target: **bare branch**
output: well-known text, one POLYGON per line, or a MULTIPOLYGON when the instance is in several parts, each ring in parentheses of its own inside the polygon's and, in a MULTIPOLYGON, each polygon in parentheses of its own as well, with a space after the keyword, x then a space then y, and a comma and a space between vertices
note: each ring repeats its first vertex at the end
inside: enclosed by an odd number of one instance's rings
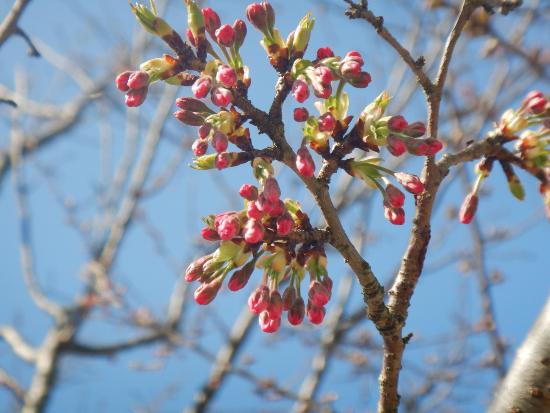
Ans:
POLYGON ((18 28, 18 20, 20 19, 23 12, 26 7, 30 2, 30 0, 16 0, 12 6, 8 13, 4 19, 0 24, 0 47, 4 44, 8 37, 16 32, 18 28))
POLYGON ((30 363, 35 362, 37 350, 27 343, 19 333, 17 330, 12 327, 8 326, 0 326, 0 337, 8 344, 9 344, 13 351, 18 357, 27 362, 30 363))

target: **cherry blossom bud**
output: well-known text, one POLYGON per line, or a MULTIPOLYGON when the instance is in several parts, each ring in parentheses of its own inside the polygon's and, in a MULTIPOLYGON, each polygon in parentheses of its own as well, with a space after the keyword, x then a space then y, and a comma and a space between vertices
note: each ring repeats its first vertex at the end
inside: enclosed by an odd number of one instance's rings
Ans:
POLYGON ((401 208, 397 208, 393 207, 388 203, 384 202, 384 213, 386 218, 391 224, 396 225, 403 225, 405 221, 405 213, 403 209, 401 208))
POLYGON ((211 97, 212 102, 217 106, 222 107, 226 106, 230 104, 232 100, 232 95, 230 90, 222 87, 217 87, 212 90, 211 97))
POLYGON ((124 71, 117 76, 115 80, 115 84, 118 90, 126 92, 130 89, 128 85, 127 84, 130 76, 134 72, 130 71, 124 71))
POLYGON ((387 148, 388 150, 392 155, 397 157, 402 155, 402 154, 406 152, 407 148, 405 144, 402 140, 395 136, 391 135, 390 134, 387 138, 387 148))
POLYGON ((327 112, 326 112, 318 118, 318 126, 320 131, 323 132, 332 132, 334 129, 336 125, 336 120, 332 114, 333 113, 327 112))
POLYGON ((252 25, 262 32, 265 32, 269 30, 268 25, 268 19, 266 11, 262 4, 258 3, 254 3, 249 5, 246 9, 246 14, 248 19, 252 25))
POLYGON ((216 230, 222 241, 226 241, 230 240, 235 237, 239 233, 240 229, 240 222, 238 216, 234 212, 229 214, 222 214, 216 217, 215 226, 216 230))
POLYGON ((295 99, 300 103, 303 103, 309 96, 309 90, 307 82, 306 82, 302 79, 299 78, 294 81, 292 88, 292 94, 295 99))
POLYGON ((265 310, 266 310, 269 302, 269 290, 266 285, 262 285, 253 291, 249 297, 248 301, 248 305, 251 312, 255 314, 259 314, 265 310))
POLYGON ((305 145, 302 145, 297 152, 296 163, 296 167, 300 175, 307 177, 313 177, 315 170, 315 164, 313 159, 310 153, 305 145))
POLYGON ((267 312, 269 313, 269 317, 273 319, 280 318, 283 311, 283 302, 280 293, 276 290, 272 290, 270 293, 268 306, 267 307, 267 312))
POLYGON ((251 261, 240 269, 234 272, 229 281, 228 286, 229 290, 233 291, 237 291, 245 287, 249 280, 254 270, 255 261, 251 261))
POLYGON ((149 74, 145 72, 141 71, 135 71, 130 75, 128 79, 127 86, 131 89, 140 89, 148 85, 149 83, 149 74))
POLYGON ((263 311, 258 318, 260 326, 263 332, 269 333, 273 333, 277 331, 280 327, 281 322, 281 318, 270 318, 270 316, 268 312, 267 311, 263 311))
POLYGON ((181 109, 197 113, 206 113, 213 114, 214 112, 203 102, 197 99, 189 97, 183 97, 176 99, 176 105, 181 109))
POLYGON ((424 192, 424 186, 418 176, 401 172, 396 172, 394 175, 397 181, 409 192, 413 194, 418 195, 424 192))
POLYGON ((281 236, 285 236, 289 234, 292 230, 294 225, 294 222, 291 216, 288 212, 286 212, 277 219, 276 227, 277 229, 277 234, 281 236))
POLYGON ((203 265, 211 259, 211 255, 207 255, 197 259, 190 264, 187 268, 185 272, 184 279, 189 282, 195 281, 201 277, 203 273, 203 265))
POLYGON ((198 134, 200 139, 206 139, 208 136, 211 130, 211 125, 208 123, 204 123, 204 124, 200 126, 198 130, 198 134))
POLYGON ((175 118, 184 123, 191 126, 199 126, 203 124, 204 124, 204 118, 196 113, 188 110, 179 110, 173 113, 175 118))
POLYGON ((403 131, 408 125, 408 123, 403 116, 399 115, 397 116, 393 116, 389 119, 388 124, 389 129, 394 131, 399 132, 403 131))
POLYGON ((333 282, 331 278, 327 275, 326 275, 322 278, 321 282, 329 292, 330 293, 332 292, 333 284, 333 282))
POLYGON ((328 303, 330 297, 330 293, 322 283, 317 280, 315 280, 310 283, 308 294, 308 299, 316 306, 321 307, 328 303))
POLYGON ((224 169, 230 166, 232 161, 231 154, 227 152, 222 152, 217 154, 215 160, 214 165, 218 170, 224 169))
POLYGON ((403 205, 405 200, 405 196, 398 188, 391 184, 388 184, 385 189, 385 198, 392 208, 401 208, 403 205))
POLYGON ((319 59, 319 60, 331 57, 334 57, 334 53, 330 47, 322 47, 317 50, 317 59, 319 59))
POLYGON ((281 193, 279 185, 276 179, 272 177, 268 177, 264 182, 263 189, 263 194, 267 199, 269 201, 274 203, 278 201, 280 197, 281 193))
POLYGON ((544 97, 544 95, 541 91, 537 90, 532 90, 534 91, 531 91, 527 94, 522 103, 522 106, 527 107, 529 103, 531 100, 544 97))
POLYGON ((206 305, 213 301, 221 287, 222 283, 221 279, 217 279, 207 283, 203 284, 198 287, 194 294, 194 298, 197 304, 202 305, 206 305))
POLYGON ((422 122, 415 122, 408 125, 403 132, 407 135, 416 138, 423 136, 426 132, 426 128, 424 123, 422 122))
POLYGON ((254 219, 249 219, 245 225, 243 231, 243 236, 246 242, 250 244, 255 244, 263 240, 264 236, 264 230, 262 224, 258 221, 254 219))
POLYGON ((265 214, 270 214, 273 209, 275 206, 275 204, 267 199, 267 198, 263 193, 261 194, 260 194, 256 202, 255 203, 258 209, 264 213, 265 214))
POLYGON ((205 25, 206 30, 214 39, 216 30, 221 27, 221 22, 218 14, 217 14, 212 8, 209 7, 201 9, 205 25))
POLYGON ((357 51, 351 51, 347 53, 346 52, 345 58, 351 58, 357 61, 362 65, 364 64, 363 58, 362 58, 361 54, 357 51))
POLYGON ((362 64, 357 61, 347 59, 343 61, 343 62, 340 66, 340 72, 344 77, 353 76, 357 76, 361 73, 362 65, 362 64))
POLYGON ((304 318, 305 314, 305 304, 302 298, 298 297, 291 306, 288 311, 288 320, 291 325, 297 325, 301 324, 304 318))
POLYGON ((195 156, 201 156, 205 154, 208 148, 208 143, 204 140, 200 139, 196 139, 193 143, 192 146, 192 150, 195 156))
POLYGON ((477 209, 478 203, 478 197, 476 193, 469 193, 465 198, 459 212, 459 218, 460 222, 464 224, 468 224, 472 221, 477 209))
POLYGON ((228 140, 227 136, 223 133, 219 131, 216 131, 213 136, 212 139, 212 146, 216 152, 221 153, 221 152, 225 152, 228 146, 228 140))
POLYGON ((269 212, 269 216, 274 218, 277 217, 281 216, 285 211, 285 206, 283 201, 279 200, 277 201, 272 203, 272 207, 270 211, 269 212))
POLYGON ((428 146, 427 156, 428 155, 429 155, 433 156, 443 148, 443 146, 442 142, 436 139, 430 138, 429 138, 425 140, 425 141, 428 146))
POLYGON ((136 107, 141 105, 145 100, 147 95, 148 89, 147 87, 144 87, 140 89, 132 89, 127 92, 125 98, 125 102, 126 106, 131 107, 136 107))
POLYGON ((258 195, 258 188, 255 186, 251 184, 243 184, 240 189, 239 192, 240 196, 250 201, 254 201, 257 199, 258 195))
POLYGON ((330 82, 335 79, 334 78, 331 71, 328 67, 324 66, 320 66, 316 68, 315 67, 314 73, 313 71, 315 78, 316 76, 317 80, 324 84, 330 84, 330 82))
POLYGON ((413 155, 422 156, 427 155, 430 149, 429 146, 424 140, 420 139, 408 139, 405 144, 409 153, 413 155))
POLYGON ((207 226, 201 229, 201 235, 204 240, 211 241, 216 241, 220 239, 220 238, 217 232, 213 229, 207 226))
POLYGON ((331 83, 327 84, 317 81, 313 81, 312 84, 312 88, 316 97, 324 99, 326 99, 330 97, 332 93, 332 88, 330 84, 331 83))
POLYGON ((206 97, 210 91, 212 84, 212 80, 210 76, 200 76, 191 87, 194 96, 199 99, 206 97))
POLYGON ((309 320, 312 324, 321 324, 325 316, 326 311, 324 307, 320 307, 315 305, 309 301, 308 302, 306 313, 309 320))
POLYGON ((232 26, 228 24, 223 24, 220 28, 216 30, 215 35, 218 43, 224 46, 228 47, 232 46, 235 40, 235 31, 232 26))
POLYGON ((247 29, 246 25, 244 21, 240 19, 238 19, 233 23, 233 28, 235 32, 235 39, 234 46, 237 50, 241 47, 243 43, 247 33, 247 29))
POLYGON ((308 110, 304 107, 299 107, 294 109, 293 116, 295 121, 298 122, 304 122, 308 119, 309 115, 308 110))
POLYGON ((357 88, 365 88, 370 84, 372 79, 370 74, 367 72, 361 72, 357 75, 352 76, 348 75, 346 79, 351 85, 357 88))
POLYGON ((295 288, 291 286, 288 286, 283 293, 282 299, 283 305, 283 309, 284 311, 288 311, 294 303, 297 297, 297 292, 295 288))
POLYGON ((531 113, 535 114, 539 114, 544 112, 547 104, 548 102, 546 98, 542 97, 535 97, 528 101, 527 108, 531 113))
POLYGON ((264 213, 259 209, 256 202, 250 202, 247 206, 247 217, 251 219, 258 220, 259 220, 263 217, 264 213))

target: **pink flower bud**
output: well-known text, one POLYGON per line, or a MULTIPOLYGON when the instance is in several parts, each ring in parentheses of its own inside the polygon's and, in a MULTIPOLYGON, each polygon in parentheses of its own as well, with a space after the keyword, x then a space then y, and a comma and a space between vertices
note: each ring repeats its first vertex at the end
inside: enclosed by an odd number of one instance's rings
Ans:
POLYGON ((211 114, 214 113, 205 103, 197 99, 189 97, 182 97, 176 99, 176 105, 181 109, 197 113, 207 113, 211 114))
POLYGON ((267 307, 267 312, 269 313, 269 317, 273 319, 280 318, 283 311, 283 302, 280 293, 276 290, 272 290, 270 293, 268 306, 267 307))
POLYGON ((188 111, 190 110, 184 110, 182 109, 177 111, 173 114, 175 118, 184 123, 191 126, 200 126, 205 123, 203 117, 194 112, 188 111))
POLYGON ((442 142, 436 139, 430 138, 425 141, 428 146, 427 156, 428 155, 429 155, 433 156, 443 148, 443 146, 442 142))
POLYGON ((478 198, 477 194, 473 193, 469 193, 465 198, 459 212, 459 219, 462 224, 469 224, 473 219, 475 215, 477 209, 478 203, 478 198))
POLYGON ((531 91, 527 94, 522 103, 522 106, 527 106, 532 99, 541 98, 545 97, 544 96, 544 95, 541 91, 537 90, 532 90, 534 91, 531 91))
POLYGON ((269 31, 269 21, 272 17, 268 17, 267 9, 264 7, 264 3, 254 3, 249 5, 246 10, 246 14, 249 21, 252 25, 262 32, 269 31))
POLYGON ((320 66, 316 68, 315 68, 313 74, 314 72, 314 75, 318 81, 324 84, 330 84, 330 82, 335 79, 334 78, 331 71, 328 67, 324 66, 320 66))
POLYGON ((315 170, 315 164, 313 159, 310 153, 305 145, 302 145, 297 152, 296 163, 296 167, 300 175, 307 177, 313 177, 315 170))
POLYGON ((330 84, 331 83, 327 84, 317 81, 313 81, 312 84, 312 88, 316 97, 324 99, 326 99, 330 97, 332 93, 332 88, 330 84))
POLYGON ((264 182, 262 194, 265 196, 267 200, 273 203, 277 202, 279 200, 281 193, 280 188, 276 179, 272 177, 268 177, 264 182))
POLYGON ((231 164, 232 160, 231 158, 231 154, 227 152, 220 152, 222 153, 218 153, 215 159, 214 163, 215 167, 219 170, 227 168, 232 165, 231 164))
POLYGON ((294 222, 291 216, 288 212, 286 212, 277 219, 276 227, 277 229, 277 234, 281 236, 285 236, 289 234, 292 230, 294 226, 294 222))
POLYGON ((349 52, 345 55, 345 59, 348 58, 348 59, 352 58, 354 60, 358 62, 362 65, 364 64, 363 58, 359 52, 354 50, 349 52))
POLYGON ((259 314, 265 310, 266 310, 269 302, 269 290, 267 286, 263 285, 253 291, 249 297, 248 301, 248 305, 251 312, 255 314, 259 314))
POLYGON ((361 72, 357 75, 349 75, 345 78, 351 85, 357 88, 365 88, 370 84, 372 79, 370 74, 367 72, 361 72))
POLYGON ((239 233, 240 229, 240 222, 237 214, 233 213, 227 214, 222 214, 216 217, 215 223, 215 227, 218 234, 223 241, 231 240, 233 238, 239 233))
POLYGON ((402 155, 402 154, 406 152, 407 148, 404 142, 399 138, 395 136, 391 135, 390 134, 387 138, 387 148, 388 150, 392 155, 397 157, 402 155))
POLYGON ((304 107, 299 107, 294 109, 293 116, 295 121, 298 122, 304 122, 308 119, 309 115, 308 110, 304 107))
POLYGON ((206 255, 197 259, 190 264, 186 269, 184 279, 189 282, 195 281, 201 277, 203 273, 203 265, 212 258, 210 255, 206 255))
POLYGON ((267 311, 263 311, 260 315, 258 320, 259 320, 260 327, 263 332, 269 333, 273 333, 277 331, 280 327, 281 322, 281 318, 270 318, 270 316, 268 312, 267 311))
POLYGON ((212 80, 210 76, 201 76, 196 80, 192 86, 192 92, 195 97, 199 99, 206 97, 210 91, 212 84, 212 80))
POLYGON ((247 217, 251 219, 258 220, 259 220, 263 217, 264 213, 260 210, 258 208, 256 202, 249 202, 247 206, 247 217))
POLYGON ((344 77, 353 76, 351 77, 360 75, 362 67, 362 65, 359 61, 345 59, 340 66, 340 72, 344 77))
POLYGON ((321 60, 329 57, 334 57, 334 53, 330 47, 322 47, 324 48, 319 48, 317 51, 317 59, 321 60))
POLYGON ((528 101, 527 108, 531 113, 535 114, 539 114, 544 112, 547 104, 548 102, 546 98, 542 97, 535 97, 528 101))
POLYGON ((270 214, 273 209, 275 206, 275 204, 267 199, 267 197, 262 193, 261 193, 255 203, 258 209, 259 210, 263 212, 265 214, 270 214))
POLYGON ((408 125, 403 132, 405 134, 414 138, 417 138, 423 136, 426 132, 426 128, 423 122, 418 122, 418 121, 408 125))
POLYGON ((217 14, 212 8, 209 7, 201 9, 204 20, 205 25, 205 29, 213 38, 215 35, 215 31, 220 28, 221 22, 218 14, 217 14))
POLYGON ((308 299, 316 306, 321 307, 328 303, 330 297, 330 293, 322 283, 317 280, 315 280, 310 283, 308 294, 308 299))
POLYGON ((396 172, 394 175, 397 181, 409 192, 413 194, 418 195, 424 192, 424 186, 418 176, 401 172, 396 172))
POLYGON ((322 278, 321 282, 329 292, 330 293, 332 292, 333 284, 333 282, 331 278, 327 275, 326 275, 322 278))
POLYGON ((228 24, 223 24, 220 28, 216 30, 215 35, 218 43, 224 46, 228 47, 232 46, 235 40, 235 31, 232 26, 228 24))
POLYGON ((201 229, 201 235, 204 240, 211 241, 216 241, 220 239, 220 238, 217 232, 213 229, 207 226, 201 229))
POLYGON ((394 225, 403 225, 405 221, 405 213, 403 209, 401 208, 395 208, 385 202, 384 205, 384 213, 387 220, 394 225))
POLYGON ((147 95, 148 89, 147 87, 144 87, 140 89, 132 89, 127 92, 125 98, 125 102, 126 106, 131 107, 136 107, 141 105, 145 100, 147 95))
POLYGON ((263 240, 264 236, 264 230, 262 224, 258 221, 254 219, 249 219, 245 225, 243 231, 243 236, 246 242, 250 244, 255 244, 263 240))
POLYGON ((236 74, 233 68, 227 65, 220 65, 217 70, 216 80, 224 86, 229 88, 234 86, 236 84, 237 78, 236 74))
POLYGON ((288 311, 294 303, 297 297, 297 292, 295 288, 291 286, 288 286, 283 293, 282 299, 283 305, 283 309, 284 311, 288 311))
POLYGON ((254 262, 252 262, 247 264, 242 268, 234 272, 230 279, 228 283, 228 288, 232 291, 236 291, 240 290, 245 287, 249 280, 254 270, 254 262))
POLYGON ((202 305, 206 305, 213 301, 217 294, 222 284, 221 280, 217 279, 207 283, 203 284, 198 287, 194 294, 194 298, 197 304, 202 305))
POLYGON ((227 136, 223 133, 219 131, 216 131, 213 136, 212 139, 212 146, 216 152, 221 153, 221 152, 225 152, 228 146, 228 140, 227 136))
POLYGON ((307 82, 299 78, 298 79, 294 81, 292 88, 292 94, 295 99, 300 103, 303 103, 309 96, 309 90, 307 82))
POLYGON ((321 324, 325 316, 326 311, 324 307, 320 307, 315 305, 309 301, 308 302, 306 313, 309 320, 312 324, 321 324))
POLYGON ((408 123, 403 116, 399 115, 398 116, 394 116, 389 119, 388 124, 389 129, 393 131, 400 132, 404 130, 408 125, 408 123))
POLYGON ((281 216, 286 210, 286 208, 283 201, 279 200, 273 203, 272 202, 272 207, 270 211, 269 212, 269 216, 274 218, 277 217, 281 216))
POLYGON ((126 92, 130 89, 128 85, 127 85, 130 75, 134 72, 130 71, 124 71, 117 76, 115 80, 115 84, 118 90, 126 92))
POLYGON ((205 154, 208 148, 208 144, 205 140, 197 139, 193 142, 192 146, 192 150, 195 156, 201 156, 205 154))
POLYGON ((320 131, 323 132, 332 132, 334 129, 336 125, 336 120, 332 114, 333 113, 327 112, 326 112, 318 118, 318 126, 320 131))
POLYGON ((288 311, 288 320, 291 325, 297 325, 301 324, 304 318, 305 314, 305 305, 303 299, 300 297, 298 297, 291 306, 288 311))
POLYGON ((130 75, 128 79, 127 86, 131 89, 140 89, 147 86, 149 83, 149 77, 148 73, 141 71, 135 71, 130 75))
POLYGON ((430 150, 429 145, 422 139, 408 139, 406 142, 406 146, 409 153, 413 155, 422 156, 427 155, 430 150))
POLYGON ((257 199, 258 195, 258 191, 257 187, 251 184, 243 184, 240 189, 239 192, 240 196, 250 201, 254 201, 257 199))
POLYGON ((208 136, 211 130, 211 127, 209 123, 204 123, 204 124, 200 126, 198 130, 198 134, 200 139, 206 139, 208 136))
POLYGON ((222 87, 217 87, 212 90, 211 97, 212 102, 217 106, 222 107, 224 107, 230 104, 232 100, 232 95, 230 90, 222 87))
POLYGON ((244 21, 240 19, 238 19, 233 23, 233 28, 235 32, 235 41, 234 46, 237 50, 241 47, 243 43, 247 33, 247 29, 246 25, 244 21))
POLYGON ((401 208, 403 205, 405 200, 405 196, 398 188, 391 184, 387 184, 385 191, 385 198, 392 208, 401 208))

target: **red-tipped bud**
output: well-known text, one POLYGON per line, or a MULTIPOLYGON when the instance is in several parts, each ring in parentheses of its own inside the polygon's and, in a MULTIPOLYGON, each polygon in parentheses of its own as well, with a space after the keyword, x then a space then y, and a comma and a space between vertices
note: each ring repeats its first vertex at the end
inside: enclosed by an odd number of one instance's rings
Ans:
POLYGON ((230 104, 232 100, 232 95, 230 90, 222 87, 217 87, 212 90, 211 97, 212 102, 217 106, 222 107, 224 107, 230 104))
POLYGON ((197 113, 210 113, 210 114, 214 113, 205 103, 197 99, 189 97, 182 97, 176 99, 176 105, 181 109, 186 110, 197 113))
POLYGON ((240 189, 239 192, 240 196, 250 201, 254 201, 257 199, 258 195, 258 188, 255 186, 251 184, 243 184, 240 189))
POLYGON ((434 155, 438 152, 443 148, 443 146, 442 142, 436 139, 430 138, 425 140, 425 141, 428 146, 427 156, 428 155, 434 155))
POLYGON ((130 89, 128 85, 127 85, 129 78, 132 74, 134 72, 130 71, 124 71, 117 76, 115 80, 115 84, 118 90, 126 92, 130 89))
POLYGON ((217 154, 214 162, 214 166, 219 170, 221 170, 227 168, 231 166, 232 160, 231 154, 227 152, 222 152, 217 154))
POLYGON ((402 154, 406 152, 407 148, 405 144, 402 140, 397 137, 393 135, 389 135, 387 138, 387 148, 388 150, 392 155, 397 157, 402 155, 402 154))
POLYGON ((211 130, 211 125, 208 123, 204 123, 204 124, 200 126, 198 130, 198 134, 200 139, 206 139, 208 136, 211 130))
POLYGON ((390 204, 385 202, 384 205, 384 213, 386 218, 391 224, 396 225, 403 225, 405 221, 405 213, 403 209, 401 208, 395 208, 390 205, 390 204))
POLYGON ((291 306, 288 311, 288 320, 291 325, 298 325, 302 323, 305 315, 305 304, 302 298, 298 297, 291 306))
POLYGON ((227 136, 223 133, 219 131, 216 131, 213 136, 212 139, 212 146, 216 152, 221 153, 221 152, 225 152, 228 146, 228 140, 227 136))
POLYGON ((334 80, 333 74, 329 68, 325 66, 320 66, 316 68, 315 68, 313 74, 314 72, 314 75, 318 81, 324 84, 330 84, 331 81, 334 80))
POLYGON ((354 50, 347 53, 346 52, 345 58, 352 59, 359 62, 362 66, 364 63, 363 59, 361 55, 358 51, 356 51, 354 50))
POLYGON ((220 17, 212 8, 208 7, 202 9, 202 13, 204 20, 206 30, 213 38, 217 29, 220 28, 221 24, 220 17))
POLYGON ((131 89, 140 89, 147 86, 149 83, 149 74, 145 72, 141 71, 135 71, 130 75, 128 79, 127 86, 131 89))
POLYGON ((333 113, 327 112, 326 112, 318 118, 318 126, 320 131, 323 132, 331 132, 333 131, 335 126, 336 126, 336 120, 332 114, 333 113))
POLYGON ((422 122, 417 121, 408 125, 408 127, 402 132, 407 135, 411 137, 416 138, 423 136, 426 132, 426 128, 424 123, 422 122))
POLYGON ((262 32, 265 32, 269 30, 268 21, 267 10, 263 7, 263 3, 253 3, 248 6, 246 10, 246 14, 249 21, 252 25, 262 32))
POLYGON ((292 230, 294 226, 294 222, 291 216, 288 212, 286 212, 277 219, 276 227, 277 229, 277 234, 281 236, 285 236, 289 234, 292 230))
POLYGON ((201 229, 201 235, 204 240, 211 241, 216 241, 220 240, 220 238, 217 232, 213 229, 207 226, 201 229))
POLYGON ((407 149, 410 154, 419 156, 423 156, 428 154, 430 150, 429 145, 422 139, 409 139, 407 140, 406 141, 406 145, 407 149))
POLYGON ((278 201, 280 197, 281 193, 279 185, 276 179, 271 176, 264 181, 263 190, 262 192, 268 201, 274 203, 278 201))
POLYGON ((136 107, 142 105, 145 100, 147 95, 148 89, 147 87, 144 87, 140 89, 132 89, 127 91, 125 98, 125 102, 126 106, 131 107, 136 107))
POLYGON ((259 220, 263 217, 264 213, 259 209, 256 202, 249 202, 247 206, 247 217, 251 219, 258 220, 259 220))
POLYGON ((269 302, 269 290, 267 286, 263 285, 253 291, 249 297, 248 301, 248 305, 251 312, 255 314, 259 314, 265 310, 266 310, 269 302))
POLYGON ((194 96, 199 99, 204 98, 208 95, 212 86, 212 80, 210 76, 200 76, 194 83, 191 88, 194 96))
POLYGON ((528 101, 527 108, 531 113, 535 114, 539 114, 544 112, 547 104, 548 102, 546 98, 542 97, 535 97, 528 101))
POLYGON ((205 154, 208 148, 208 144, 207 141, 201 139, 197 139, 193 142, 192 146, 192 150, 195 156, 201 156, 205 154))
POLYGON ((393 131, 400 132, 407 128, 408 124, 408 123, 404 117, 400 115, 396 116, 394 116, 389 119, 388 124, 388 128, 393 131))
POLYGON ((394 175, 397 181, 409 192, 413 194, 418 195, 424 192, 424 186, 419 177, 415 175, 409 174, 402 172, 396 172, 394 175))
POLYGON ((288 311, 294 303, 297 297, 297 292, 295 288, 291 286, 288 286, 283 293, 282 297, 283 305, 283 309, 284 311, 288 311))
POLYGON ((272 208, 269 212, 270 217, 274 217, 273 218, 281 216, 286 210, 286 208, 283 201, 279 200, 277 201, 272 203, 272 208))
POLYGON ((192 112, 188 110, 183 110, 183 109, 177 111, 173 114, 175 118, 184 123, 191 126, 199 126, 205 123, 203 117, 194 112, 192 112))
POLYGON ((307 82, 301 79, 298 79, 294 81, 292 88, 292 94, 295 99, 300 103, 303 103, 309 96, 309 90, 307 82))
POLYGON ((330 47, 323 47, 318 49, 316 55, 319 60, 331 57, 334 57, 334 53, 330 47))
POLYGON ((460 222, 464 224, 468 224, 472 221, 477 209, 478 203, 478 198, 477 194, 473 193, 469 193, 465 198, 459 212, 459 218, 460 222))
POLYGON ((232 26, 228 24, 223 24, 220 28, 216 30, 215 35, 218 43, 224 46, 228 47, 232 46, 235 40, 235 31, 232 26))
POLYGON ((342 76, 347 77, 351 76, 351 77, 360 75, 362 67, 362 64, 357 61, 353 60, 345 59, 340 66, 340 72, 342 76))
POLYGON ((253 219, 249 219, 245 225, 243 232, 243 236, 246 242, 250 244, 255 244, 263 240, 264 236, 264 229, 262 225, 259 221, 253 219))
POLYGON ((272 290, 270 293, 268 306, 267 307, 267 311, 269 314, 270 318, 274 319, 276 318, 280 318, 283 311, 283 303, 282 298, 278 290, 272 290))
POLYGON ((261 193, 255 203, 258 209, 259 210, 263 212, 265 214, 270 214, 274 207, 275 207, 275 203, 268 200, 266 196, 262 193, 261 193))
POLYGON ((197 304, 202 305, 206 305, 213 301, 219 291, 222 284, 221 280, 217 279, 215 280, 201 285, 196 289, 194 294, 194 298, 197 304))
POLYGON ((263 311, 258 318, 260 327, 263 332, 269 333, 273 333, 277 331, 280 327, 281 321, 281 317, 275 318, 271 318, 267 311, 263 311))
POLYGON ((228 286, 229 290, 233 291, 237 291, 245 287, 249 280, 254 270, 254 266, 255 262, 251 261, 244 266, 240 269, 234 272, 229 281, 228 286))
POLYGON ((247 33, 247 29, 246 25, 244 21, 240 19, 238 19, 233 23, 233 28, 235 32, 235 41, 234 46, 237 50, 241 47, 243 43, 247 33))
POLYGON ((190 264, 187 268, 185 272, 184 279, 189 282, 195 281, 201 277, 203 273, 203 265, 211 259, 211 255, 207 255, 197 259, 190 264))
POLYGON ((330 293, 322 283, 317 280, 315 280, 310 283, 308 294, 308 299, 316 306, 321 307, 328 303, 330 297, 330 293))
POLYGON ((308 110, 304 107, 299 107, 294 109, 293 114, 294 120, 297 122, 304 122, 308 119, 309 115, 308 110))
POLYGON ((333 282, 331 278, 327 275, 326 275, 322 278, 321 282, 329 292, 330 293, 332 292, 333 284, 333 282))
POLYGON ((353 76, 348 75, 346 79, 351 85, 357 88, 365 88, 370 84, 372 79, 370 74, 367 72, 361 72, 357 75, 353 75, 353 76))
POLYGON ((324 307, 320 307, 315 305, 309 301, 308 302, 307 309, 306 311, 307 317, 312 324, 321 324, 325 316, 326 311, 324 307))
POLYGON ((391 207, 396 208, 401 208, 403 205, 405 200, 405 196, 398 188, 391 184, 387 184, 385 191, 386 191, 385 196, 386 201, 390 204, 391 207))
POLYGON ((313 177, 315 170, 315 164, 313 159, 310 153, 305 145, 302 145, 297 152, 296 163, 296 167, 300 175, 307 177, 313 177))
POLYGON ((240 222, 238 216, 234 212, 229 214, 222 214, 216 217, 215 223, 215 227, 218 234, 223 241, 231 240, 233 238, 239 233, 240 229, 240 222))
POLYGON ((324 99, 326 99, 330 97, 332 93, 332 88, 330 83, 326 84, 318 81, 313 81, 312 84, 312 88, 316 97, 324 99))

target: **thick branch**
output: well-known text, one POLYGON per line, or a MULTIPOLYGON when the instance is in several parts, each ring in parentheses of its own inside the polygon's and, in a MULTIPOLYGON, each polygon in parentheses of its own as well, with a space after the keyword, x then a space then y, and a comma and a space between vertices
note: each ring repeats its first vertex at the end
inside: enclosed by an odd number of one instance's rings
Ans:
POLYGON ((0 48, 8 38, 8 37, 16 32, 18 27, 17 25, 20 18, 25 8, 30 2, 30 0, 16 0, 12 6, 8 13, 4 19, 0 24, 0 48))
POLYGON ((35 361, 36 357, 37 350, 27 343, 19 333, 17 330, 12 327, 8 326, 0 326, 0 337, 3 338, 6 343, 9 344, 13 351, 18 357, 27 362, 31 363, 35 361))

